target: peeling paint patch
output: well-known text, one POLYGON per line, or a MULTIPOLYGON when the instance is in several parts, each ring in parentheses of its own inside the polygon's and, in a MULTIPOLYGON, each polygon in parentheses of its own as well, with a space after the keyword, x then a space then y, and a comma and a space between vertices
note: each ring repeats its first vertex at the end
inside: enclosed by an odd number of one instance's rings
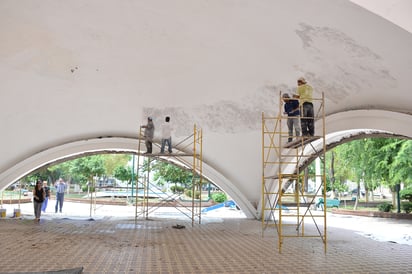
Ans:
POLYGON ((300 29, 296 30, 296 33, 302 42, 302 47, 313 64, 308 64, 303 68, 299 68, 303 71, 310 71, 304 75, 310 80, 311 85, 315 87, 315 91, 321 92, 325 92, 325 97, 335 103, 338 103, 350 96, 362 94, 364 91, 374 89, 380 87, 385 87, 389 90, 396 86, 396 80, 385 66, 382 57, 375 53, 367 47, 360 44, 355 40, 339 30, 328 27, 315 27, 304 23, 300 23, 300 29))
POLYGON ((188 108, 171 107, 162 109, 158 108, 143 108, 143 117, 153 116, 155 125, 160 125, 163 121, 165 116, 170 116, 174 126, 174 136, 187 136, 193 133, 193 126, 194 124, 208 131, 218 133, 228 133, 233 134, 243 132, 261 130, 261 123, 262 111, 267 115, 275 115, 279 109, 279 91, 291 92, 292 88, 284 85, 278 86, 268 86, 260 88, 252 94, 237 99, 237 101, 225 100, 219 101, 212 105, 208 104, 195 105, 195 106, 188 108))

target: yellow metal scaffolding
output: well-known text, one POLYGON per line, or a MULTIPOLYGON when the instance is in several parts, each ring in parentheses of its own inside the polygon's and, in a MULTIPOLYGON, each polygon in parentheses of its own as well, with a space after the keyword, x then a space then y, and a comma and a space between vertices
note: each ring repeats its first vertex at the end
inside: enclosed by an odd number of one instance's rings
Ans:
POLYGON ((320 213, 315 207, 319 197, 326 201, 326 185, 325 162, 324 154, 326 150, 325 135, 324 95, 320 98, 313 98, 314 109, 319 106, 314 118, 323 127, 316 130, 322 134, 311 136, 292 136, 294 141, 288 142, 289 135, 286 123, 288 118, 284 113, 281 93, 279 93, 279 104, 278 115, 270 118, 262 113, 262 201, 261 205, 262 221, 262 235, 271 228, 278 234, 278 248, 281 253, 285 238, 300 237, 318 237, 323 241, 325 253, 327 248, 326 209, 320 213), (316 158, 322 163, 315 169, 306 168, 316 158), (315 187, 310 193, 308 189, 308 179, 315 181, 315 187))
MULTIPOLYGON (((137 155, 137 167, 135 191, 135 221, 140 217, 149 218, 149 214, 159 208, 172 205, 181 213, 191 219, 193 227, 196 219, 201 224, 201 207, 202 205, 201 192, 203 181, 203 136, 202 129, 198 128, 194 125, 193 133, 174 145, 173 146, 173 153, 164 153, 160 154, 155 152, 160 145, 152 144, 155 147, 152 154, 145 154, 141 153, 144 142, 144 137, 141 127, 139 133, 137 155), (151 166, 154 161, 166 161, 186 169, 191 169, 193 174, 192 185, 192 196, 190 201, 190 205, 187 205, 188 200, 174 199, 177 197, 167 197, 155 202, 149 202, 150 194, 149 196, 150 187, 153 186, 150 181, 150 174, 151 166), (145 174, 141 176, 142 172, 139 172, 145 167, 145 174), (199 198, 196 197, 196 193, 199 193, 199 198), (146 163, 143 159, 147 159, 146 163)), ((158 189, 158 191, 166 195, 166 193, 158 189)))

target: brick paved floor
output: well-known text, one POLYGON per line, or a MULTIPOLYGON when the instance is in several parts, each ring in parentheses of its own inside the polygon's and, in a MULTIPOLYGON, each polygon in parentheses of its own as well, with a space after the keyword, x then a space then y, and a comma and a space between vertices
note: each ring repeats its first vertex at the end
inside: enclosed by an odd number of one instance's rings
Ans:
POLYGON ((57 215, 53 213, 45 216, 40 223, 35 223, 32 216, 24 216, 20 219, 4 218, 0 220, 0 272, 17 272, 46 271, 84 267, 84 273, 412 273, 412 245, 399 244, 375 241, 350 230, 333 227, 328 227, 327 253, 324 252, 324 246, 319 238, 295 238, 285 239, 281 255, 278 251, 277 238, 274 231, 266 231, 263 235, 260 221, 241 218, 204 218, 203 224, 195 224, 192 228, 190 220, 158 218, 148 220, 138 219, 136 223, 134 217, 106 217, 94 220, 57 215), (177 224, 184 225, 184 230, 171 227, 177 224))

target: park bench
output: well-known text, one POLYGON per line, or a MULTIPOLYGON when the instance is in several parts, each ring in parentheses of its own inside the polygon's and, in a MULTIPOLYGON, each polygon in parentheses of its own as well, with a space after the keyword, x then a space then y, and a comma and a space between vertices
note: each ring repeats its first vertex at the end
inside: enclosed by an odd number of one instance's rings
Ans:
MULTIPOLYGON (((326 199, 326 208, 331 208, 335 207, 338 208, 340 204, 340 200, 336 199, 326 199)), ((318 208, 320 207, 323 211, 324 207, 324 200, 323 198, 319 198, 319 200, 316 204, 316 208, 318 208)))

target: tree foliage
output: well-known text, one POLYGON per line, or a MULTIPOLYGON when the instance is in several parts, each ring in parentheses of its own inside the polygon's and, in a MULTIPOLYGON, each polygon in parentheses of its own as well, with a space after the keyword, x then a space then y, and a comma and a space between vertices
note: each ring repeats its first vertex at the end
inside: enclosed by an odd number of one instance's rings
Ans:
POLYGON ((104 160, 102 155, 94 155, 92 156, 84 157, 73 160, 72 166, 70 170, 71 174, 77 177, 78 182, 84 183, 92 180, 92 178, 96 176, 99 177, 105 174, 104 164, 104 160))
MULTIPOLYGON (((113 176, 117 179, 122 181, 131 182, 132 178, 132 167, 130 166, 118 166, 114 169, 114 173, 113 176)), ((133 175, 136 176, 136 174, 133 175)))
POLYGON ((405 183, 410 186, 412 186, 412 141, 406 141, 400 143, 397 151, 396 156, 391 164, 391 167, 389 175, 389 179, 396 184, 401 182, 405 183))
POLYGON ((111 176, 115 175, 117 169, 125 168, 126 172, 121 174, 121 179, 125 179, 131 172, 131 167, 127 167, 129 159, 132 157, 126 154, 102 154, 98 155, 95 155, 83 157, 61 163, 40 169, 22 179, 23 182, 32 182, 38 179, 43 180, 47 180, 50 182, 55 182, 60 177, 70 182, 75 183, 84 184, 96 176, 111 176), (127 169, 130 169, 130 173, 127 173, 127 169))
MULTIPOLYGON (((375 190, 378 186, 383 185, 393 188, 396 184, 403 183, 407 186, 412 186, 412 140, 381 138, 365 138, 340 145, 326 153, 326 157, 327 183, 327 189, 339 192, 344 190, 346 181, 350 180, 358 183, 358 196, 360 183, 364 182, 366 191, 375 190)), ((124 154, 102 154, 83 157, 40 169, 24 178, 22 182, 33 182, 38 179, 53 182, 61 177, 68 181, 83 184, 95 176, 114 176, 120 180, 130 182, 132 177, 132 169, 129 163, 132 155, 124 154)), ((184 185, 187 189, 192 186, 192 181, 198 181, 191 171, 175 165, 161 161, 150 162, 146 159, 139 171, 142 176, 144 172, 149 171, 154 174, 154 180, 162 186, 165 182, 184 185)), ((314 169, 314 164, 308 167, 314 169)))
POLYGON ((384 185, 392 188, 397 184, 402 182, 408 185, 412 185, 412 141, 408 140, 387 138, 364 138, 366 139, 357 140, 340 145, 326 154, 334 154, 334 189, 338 189, 337 184, 343 184, 347 179, 358 183, 363 182, 365 186, 365 191, 374 190, 379 186, 384 185))
POLYGON ((179 183, 184 185, 187 187, 191 185, 191 181, 193 176, 193 174, 191 170, 184 169, 181 167, 162 161, 158 161, 153 164, 152 169, 154 172, 154 180, 159 182, 159 185, 164 185, 165 182, 178 184, 179 183))
POLYGON ((131 159, 131 155, 125 154, 108 154, 103 157, 104 168, 105 170, 105 175, 110 176, 114 176, 115 174, 115 170, 119 167, 126 167, 129 162, 131 159))

